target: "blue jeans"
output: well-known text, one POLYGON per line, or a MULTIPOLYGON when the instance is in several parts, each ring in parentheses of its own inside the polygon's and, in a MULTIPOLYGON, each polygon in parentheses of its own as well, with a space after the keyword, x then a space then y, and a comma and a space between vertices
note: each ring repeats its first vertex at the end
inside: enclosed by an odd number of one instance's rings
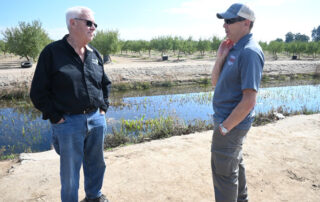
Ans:
POLYGON ((245 130, 234 128, 228 133, 224 136, 220 134, 219 127, 219 123, 214 122, 214 131, 212 141, 211 152, 211 165, 215 196, 215 202, 247 202, 248 200, 247 186, 246 182, 245 169, 242 156, 242 146, 247 133, 250 130, 245 130))
POLYGON ((106 166, 104 160, 103 154, 104 148, 104 139, 106 131, 106 119, 104 114, 100 114, 99 110, 96 111, 89 114, 69 115, 64 115, 65 122, 58 124, 52 124, 53 134, 53 145, 55 150, 60 156, 60 170, 61 192, 61 198, 62 202, 78 202, 79 177, 81 165, 83 165, 86 198, 96 198, 101 196, 101 190, 106 166))

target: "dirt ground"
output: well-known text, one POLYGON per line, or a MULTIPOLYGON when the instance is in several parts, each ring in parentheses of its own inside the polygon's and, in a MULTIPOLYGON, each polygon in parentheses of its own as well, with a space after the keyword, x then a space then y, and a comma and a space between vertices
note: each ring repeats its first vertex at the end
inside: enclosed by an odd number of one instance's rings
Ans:
MULTIPOLYGON (((153 141, 146 143, 121 147, 105 152, 105 159, 107 166, 102 192, 113 202, 188 201, 192 202, 207 201, 214 201, 210 164, 210 149, 212 130, 183 136, 178 136, 166 139, 153 141)), ((254 127, 250 130, 244 145, 244 155, 246 167, 250 201, 268 202, 287 201, 293 201, 316 202, 320 201, 320 114, 313 115, 302 115, 290 117, 264 126, 254 127)), ((0 162, 0 202, 12 201, 16 202, 21 201, 59 201, 60 194, 59 171, 59 156, 52 150, 47 152, 28 154, 21 154, 21 162, 9 161, 0 162)), ((83 183, 83 178, 81 174, 79 194, 80 199, 84 198, 83 183)))

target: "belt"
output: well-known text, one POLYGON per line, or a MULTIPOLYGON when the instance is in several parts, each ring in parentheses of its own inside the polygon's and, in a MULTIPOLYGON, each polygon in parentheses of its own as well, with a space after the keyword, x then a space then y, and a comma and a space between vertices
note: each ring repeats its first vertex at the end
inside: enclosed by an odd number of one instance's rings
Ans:
POLYGON ((80 111, 81 112, 66 112, 65 114, 69 115, 82 114, 87 114, 97 111, 98 108, 94 107, 89 107, 85 109, 80 111))

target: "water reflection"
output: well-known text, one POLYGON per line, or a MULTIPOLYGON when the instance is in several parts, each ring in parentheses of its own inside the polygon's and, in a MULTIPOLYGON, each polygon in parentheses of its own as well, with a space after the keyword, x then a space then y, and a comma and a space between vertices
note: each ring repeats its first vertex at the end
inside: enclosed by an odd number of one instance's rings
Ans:
MULTIPOLYGON (((112 133, 112 127, 119 127, 122 119, 129 120, 134 120, 144 117, 144 120, 149 119, 156 118, 160 116, 174 116, 187 122, 191 122, 195 120, 211 120, 213 112, 211 102, 213 94, 210 87, 202 88, 190 88, 183 90, 182 88, 174 91, 174 88, 154 92, 150 91, 143 95, 143 91, 139 92, 128 92, 134 94, 113 94, 111 102, 113 103, 107 114, 108 126, 108 133, 112 133), (180 94, 173 94, 178 92, 180 94)), ((29 102, 24 101, 22 104, 18 102, 2 104, 4 106, 0 110, 0 155, 12 153, 18 153, 26 151, 42 151, 50 149, 51 145, 51 129, 48 121, 43 121, 39 112, 35 110, 29 102)), ((279 87, 261 88, 258 95, 257 104, 255 108, 256 113, 268 113, 276 110, 280 108, 285 111, 290 113, 303 110, 318 112, 320 111, 320 85, 305 85, 303 86, 295 86, 279 87)))
POLYGON ((320 85, 311 86, 309 85, 307 86, 293 86, 281 87, 263 88, 259 91, 257 103, 255 110, 258 113, 264 114, 269 112, 273 110, 274 111, 281 109, 286 112, 290 113, 294 113, 296 111, 305 111, 303 110, 314 112, 320 112, 320 85))

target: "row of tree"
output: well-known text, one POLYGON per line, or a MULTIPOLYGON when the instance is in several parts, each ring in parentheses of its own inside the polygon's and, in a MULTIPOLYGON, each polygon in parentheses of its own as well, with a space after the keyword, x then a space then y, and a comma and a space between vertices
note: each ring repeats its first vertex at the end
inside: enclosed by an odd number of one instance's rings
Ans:
MULTIPOLYGON (((203 57, 206 52, 216 52, 222 40, 214 36, 209 39, 199 39, 198 41, 194 40, 190 37, 186 40, 181 37, 162 36, 155 38, 150 41, 140 40, 128 40, 126 41, 118 40, 120 34, 116 31, 98 31, 95 38, 91 43, 104 55, 120 52, 128 52, 128 51, 141 54, 141 52, 148 51, 150 57, 151 50, 159 51, 163 55, 170 51, 172 51, 175 55, 177 51, 178 61, 182 53, 191 55, 198 50, 203 57)), ((300 57, 302 53, 305 54, 312 55, 314 59, 319 52, 320 54, 320 27, 312 29, 312 34, 313 42, 308 42, 310 38, 306 35, 298 33, 294 34, 292 32, 288 32, 285 36, 285 42, 279 38, 269 43, 263 42, 259 42, 264 51, 271 52, 276 60, 278 57, 277 53, 285 52, 294 56, 300 57)))
POLYGON ((172 51, 175 55, 177 53, 178 60, 181 56, 181 54, 186 54, 190 55, 199 50, 201 56, 204 56, 205 52, 213 51, 217 50, 221 41, 218 37, 213 37, 210 39, 199 39, 198 41, 194 40, 190 37, 187 39, 183 39, 182 37, 160 36, 149 41, 145 40, 119 40, 119 35, 117 31, 97 31, 96 35, 94 39, 91 44, 99 50, 101 54, 106 55, 113 53, 124 52, 128 55, 128 51, 133 53, 140 54, 143 52, 148 52, 150 58, 152 49, 153 50, 160 52, 163 57, 168 51, 172 51))
MULTIPOLYGON (((149 41, 145 40, 119 40, 119 31, 108 31, 98 30, 94 39, 91 43, 96 48, 105 56, 116 53, 130 52, 138 54, 142 52, 148 52, 150 58, 151 51, 154 50, 160 52, 162 56, 172 51, 177 56, 178 61, 182 54, 189 55, 199 51, 202 57, 207 52, 216 52, 222 40, 214 36, 212 38, 195 40, 191 37, 185 39, 179 36, 159 36, 149 41)), ((32 23, 20 22, 18 27, 8 28, 3 32, 4 40, 0 40, 0 51, 6 53, 12 53, 24 57, 28 60, 32 59, 35 61, 44 47, 52 41, 46 32, 41 26, 41 21, 33 21, 32 23)), ((300 33, 294 34, 290 32, 286 34, 286 38, 284 42, 282 39, 277 39, 269 43, 263 42, 259 42, 264 51, 268 51, 272 53, 276 60, 277 54, 284 51, 289 54, 301 56, 302 52, 311 55, 314 57, 320 53, 320 27, 312 29, 312 37, 313 41, 308 43, 309 37, 300 33)))
POLYGON ((292 55, 294 59, 296 56, 299 60, 301 54, 306 54, 312 56, 314 59, 320 52, 320 41, 316 42, 309 42, 293 41, 288 43, 277 40, 273 40, 275 41, 272 41, 268 44, 264 42, 259 42, 264 51, 268 51, 268 52, 272 53, 274 59, 278 59, 278 54, 284 52, 288 55, 292 55))

